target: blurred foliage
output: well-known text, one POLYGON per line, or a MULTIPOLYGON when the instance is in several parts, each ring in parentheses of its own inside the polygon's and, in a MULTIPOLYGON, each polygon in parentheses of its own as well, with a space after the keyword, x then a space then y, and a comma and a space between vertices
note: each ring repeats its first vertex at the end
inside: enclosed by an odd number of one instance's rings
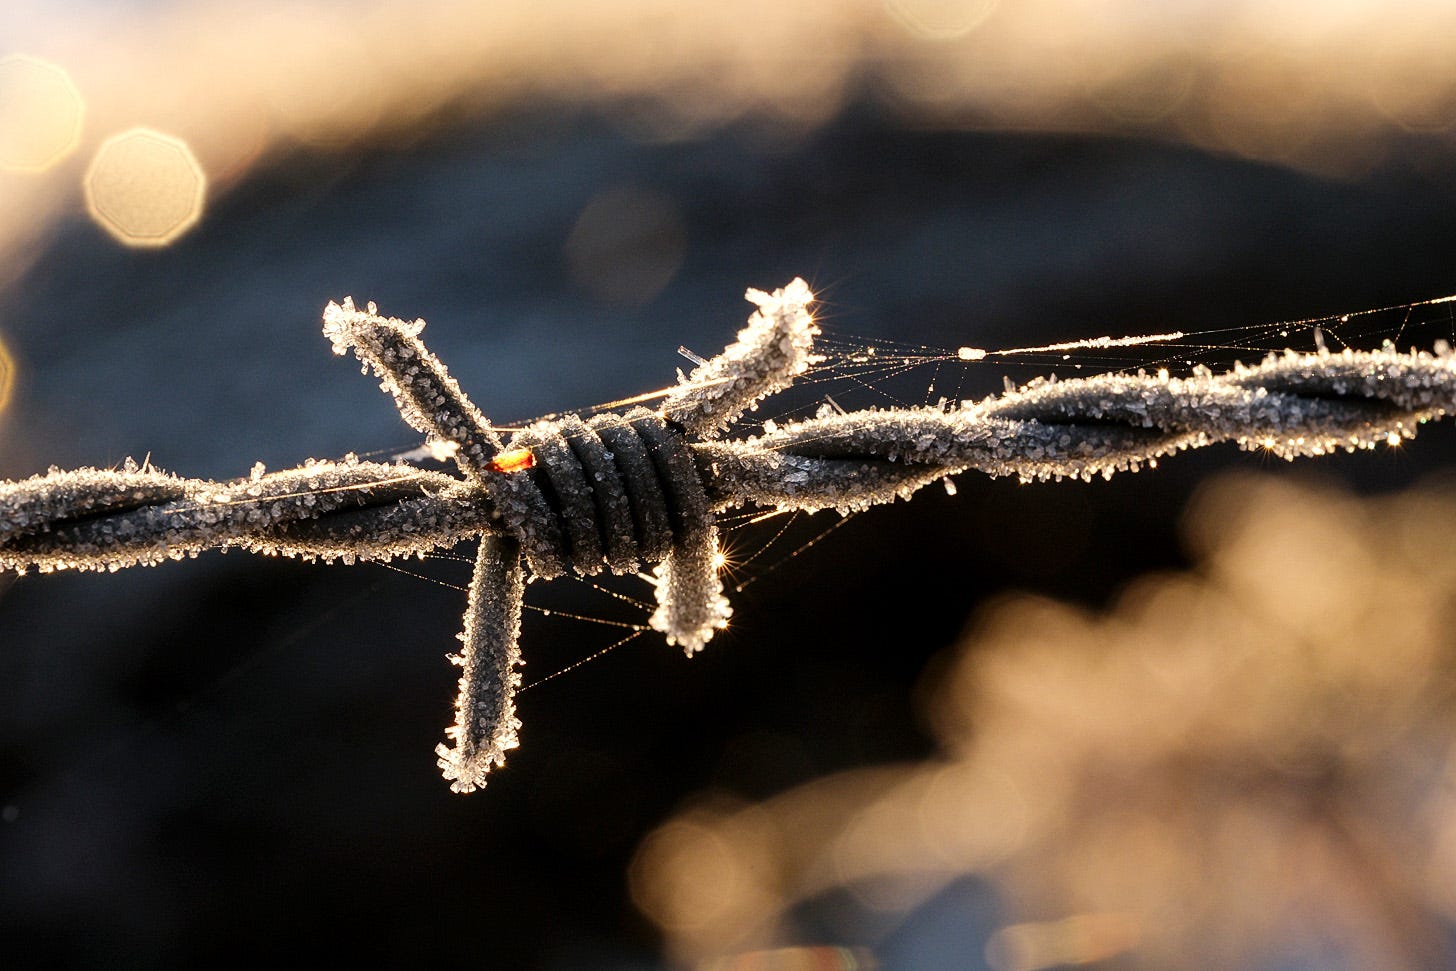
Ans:
POLYGON ((1297 956, 1329 968, 1432 968, 1450 965, 1450 921, 1456 914, 1456 645, 1456 494, 1447 486, 1374 500, 1359 500, 1336 489, 1233 477, 1207 489, 1187 518, 1194 570, 1140 579, 1103 615, 1024 595, 985 609, 974 630, 934 678, 929 711, 942 751, 926 764, 857 770, 800 786, 763 802, 735 805, 711 794, 650 835, 634 863, 634 897, 687 958, 797 937, 792 909, 839 886, 853 891, 834 923, 853 928, 853 909, 904 912, 966 872, 989 876, 1015 923, 991 938, 987 956, 1002 971, 1087 963, 1129 952, 1130 966, 1154 968, 1266 968, 1297 956))

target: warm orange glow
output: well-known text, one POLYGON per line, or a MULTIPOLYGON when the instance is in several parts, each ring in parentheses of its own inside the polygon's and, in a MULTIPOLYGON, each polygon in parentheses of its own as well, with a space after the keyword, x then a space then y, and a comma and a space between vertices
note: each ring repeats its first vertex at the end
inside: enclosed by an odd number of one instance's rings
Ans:
POLYGON ((498 454, 486 465, 491 471, 503 473, 515 473, 533 468, 536 464, 536 459, 531 449, 527 448, 522 448, 504 451, 498 454))
POLYGON ((38 172, 50 168, 74 149, 80 136, 84 107, 80 93, 65 70, 54 64, 28 55, 21 54, 0 58, 0 169, 27 172, 38 172))
POLYGON ((129 246, 156 247, 168 245, 198 222, 201 216, 206 189, 206 177, 188 145, 180 139, 145 128, 136 128, 107 139, 98 151, 85 177, 86 200, 92 217, 119 240, 129 246))

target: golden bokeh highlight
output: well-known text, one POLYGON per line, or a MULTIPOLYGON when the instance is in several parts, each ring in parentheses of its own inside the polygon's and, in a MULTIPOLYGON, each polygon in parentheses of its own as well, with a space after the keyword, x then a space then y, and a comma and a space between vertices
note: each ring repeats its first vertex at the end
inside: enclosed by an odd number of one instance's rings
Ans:
POLYGON ((701 964, 802 939, 805 926, 853 926, 908 912, 966 874, 992 883, 1009 923, 982 943, 996 971, 1023 971, 1115 961, 1119 967, 1167 970, 1266 966, 1313 926, 1357 967, 1456 967, 1446 930, 1456 913, 1456 644, 1456 494, 1450 483, 1374 501, 1333 490, 1244 477, 1206 487, 1187 521, 1193 569, 1139 579, 1103 614, 1023 594, 1000 603, 982 618, 927 697, 941 752, 923 763, 853 770, 804 784, 758 803, 708 803, 669 820, 643 843, 632 868, 634 901, 663 931, 674 959, 701 964))
MULTIPOLYGON (((25 8, 24 37, 42 38, 77 84, 52 64, 22 53, 2 60, 8 80, 0 88, 0 173, 53 166, 74 143, 80 125, 111 133, 143 120, 185 136, 213 186, 233 184, 255 166, 297 151, 396 151, 439 129, 540 108, 589 107, 633 137, 657 142, 693 138, 747 121, 760 136, 791 141, 836 115, 850 99, 869 96, 917 128, 1128 133, 1275 163, 1331 177, 1358 178, 1418 137, 1430 148, 1428 170, 1444 179, 1456 120, 1456 73, 1443 69, 1456 49, 1456 4, 1430 2, 1404 6, 1396 17, 1382 0, 1231 2, 1217 5, 1149 4, 1140 0, 866 0, 741 0, 626 0, 604 5, 564 0, 366 0, 344 5, 258 0, 243 19, 223 0, 119 8, 108 18, 75 19, 38 0, 18 0, 25 8)), ((13 277, 37 238, 73 210, 72 196, 38 180, 20 190, 0 183, 0 285, 13 277)), ((151 228, 123 236, 144 246, 168 239, 151 228)))
POLYGON ((994 933, 986 947, 986 960, 995 971, 1038 971, 1097 963, 1116 957, 1136 947, 1138 937, 1138 922, 1127 914, 1081 914, 1055 921, 1021 923, 1005 927, 994 933))
POLYGON ((961 38, 976 28, 992 14, 1000 0, 885 0, 885 8, 911 36, 932 41, 946 41, 961 38))
POLYGON ((775 833, 762 830, 763 814, 727 814, 707 809, 670 823, 652 833, 639 849, 629 869, 629 888, 635 904, 661 926, 677 934, 695 937, 709 935, 715 942, 712 950, 720 955, 732 951, 741 930, 774 913, 778 896, 772 885, 775 833))
POLYGON ((135 128, 107 139, 98 150, 84 179, 87 208, 94 219, 121 242, 134 247, 159 247, 168 245, 198 222, 202 214, 207 184, 206 176, 188 145, 178 138, 145 128, 135 128))
POLYGON ((694 971, 874 971, 880 966, 872 955, 860 949, 826 946, 798 946, 745 952, 706 962, 698 966, 694 971))
POLYGON ((0 338, 0 414, 4 413, 7 409, 11 399, 15 380, 16 368, 14 359, 4 341, 0 338))
POLYGON ((19 172, 40 172, 50 168, 67 156, 79 141, 85 109, 80 92, 65 70, 47 61, 25 54, 15 54, 0 59, 0 169, 19 172))

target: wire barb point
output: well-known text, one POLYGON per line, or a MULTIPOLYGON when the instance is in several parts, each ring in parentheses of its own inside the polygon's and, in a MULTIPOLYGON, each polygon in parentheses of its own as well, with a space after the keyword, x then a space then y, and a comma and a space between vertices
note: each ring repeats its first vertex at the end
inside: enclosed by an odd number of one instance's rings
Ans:
MULTIPOLYGON (((813 294, 800 278, 778 291, 747 291, 757 309, 732 345, 696 367, 676 388, 614 403, 623 407, 661 396, 661 407, 540 420, 503 440, 419 339, 425 322, 385 318, 346 299, 325 308, 323 332, 339 355, 351 350, 391 395, 402 417, 457 466, 462 479, 409 466, 344 459, 270 473, 257 464, 248 476, 225 483, 186 479, 129 461, 123 469, 60 471, 0 484, 0 570, 116 570, 225 548, 346 563, 420 555, 475 537, 480 540, 464 623, 455 723, 437 750, 439 768, 457 793, 477 790, 518 744, 519 636, 523 588, 531 579, 610 571, 647 579, 657 601, 649 625, 691 656, 727 625, 732 612, 723 591, 717 513, 746 505, 781 512, 835 509, 845 514, 908 496, 937 480, 953 495, 952 475, 969 470, 1033 480, 1104 477, 1156 463, 1162 455, 1224 441, 1289 457, 1401 444, 1420 423, 1456 411, 1456 358, 1445 344, 1434 352, 1328 350, 1318 330, 1315 353, 1284 352, 1218 375, 1200 367, 1187 377, 1142 373, 1037 381, 958 408, 926 407, 846 412, 831 399, 813 420, 765 424, 756 438, 722 438, 723 431, 764 397, 781 390, 816 363, 813 294)), ((1077 342, 1098 347, 1172 339, 1169 335, 1077 342)), ((987 351, 961 347, 961 360, 981 360, 987 351)))

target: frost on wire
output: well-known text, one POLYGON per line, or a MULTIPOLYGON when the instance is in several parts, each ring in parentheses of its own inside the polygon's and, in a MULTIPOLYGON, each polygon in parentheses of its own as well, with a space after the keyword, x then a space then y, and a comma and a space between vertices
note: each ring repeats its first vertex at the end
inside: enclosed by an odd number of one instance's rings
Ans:
POLYGON ((526 570, 538 577, 652 570, 658 604, 649 624, 691 656, 727 624, 731 612, 721 585, 717 512, 742 506, 849 512, 907 497, 925 485, 967 469, 1034 480, 1111 476, 1180 450, 1225 441, 1291 458, 1398 442, 1456 406, 1456 360, 1444 344, 1435 353, 1380 351, 1275 355, 1221 374, 1200 367, 1187 377, 1141 373, 1038 381, 985 400, 944 407, 873 409, 775 425, 763 435, 723 439, 734 420, 815 364, 812 293, 801 279, 776 292, 748 291, 758 309, 733 344, 680 379, 660 407, 536 422, 504 441, 420 340, 424 321, 403 322, 346 301, 326 308, 323 329, 338 354, 353 351, 438 454, 451 456, 464 479, 396 463, 310 461, 298 468, 221 482, 185 479, 128 461, 122 469, 60 471, 0 485, 0 568, 20 571, 105 570, 160 563, 222 546, 323 561, 387 560, 480 540, 456 664, 462 668, 454 723, 436 754, 455 792, 478 789, 518 743, 519 631, 526 570))
POLYGON ((760 309, 724 354, 703 364, 667 397, 662 417, 639 410, 586 422, 576 417, 534 424, 511 438, 509 449, 540 460, 540 476, 493 472, 504 443, 420 339, 424 323, 380 317, 374 304, 360 312, 350 299, 326 307, 324 331, 338 354, 352 351, 377 376, 410 426, 452 446, 454 460, 468 479, 485 486, 507 534, 482 537, 470 591, 460 654, 451 658, 462 667, 455 722, 437 753, 443 774, 457 792, 483 787, 487 776, 518 743, 514 696, 519 686, 519 634, 524 578, 522 553, 537 576, 556 576, 569 567, 587 576, 608 567, 619 572, 636 572, 642 559, 653 559, 657 607, 649 624, 690 655, 703 648, 732 615, 718 575, 719 540, 713 510, 684 437, 667 423, 706 437, 717 433, 760 399, 784 387, 809 366, 814 326, 808 307, 813 295, 801 279, 775 294, 748 292, 760 309), (617 466, 614 448, 623 450, 623 466, 617 466))

